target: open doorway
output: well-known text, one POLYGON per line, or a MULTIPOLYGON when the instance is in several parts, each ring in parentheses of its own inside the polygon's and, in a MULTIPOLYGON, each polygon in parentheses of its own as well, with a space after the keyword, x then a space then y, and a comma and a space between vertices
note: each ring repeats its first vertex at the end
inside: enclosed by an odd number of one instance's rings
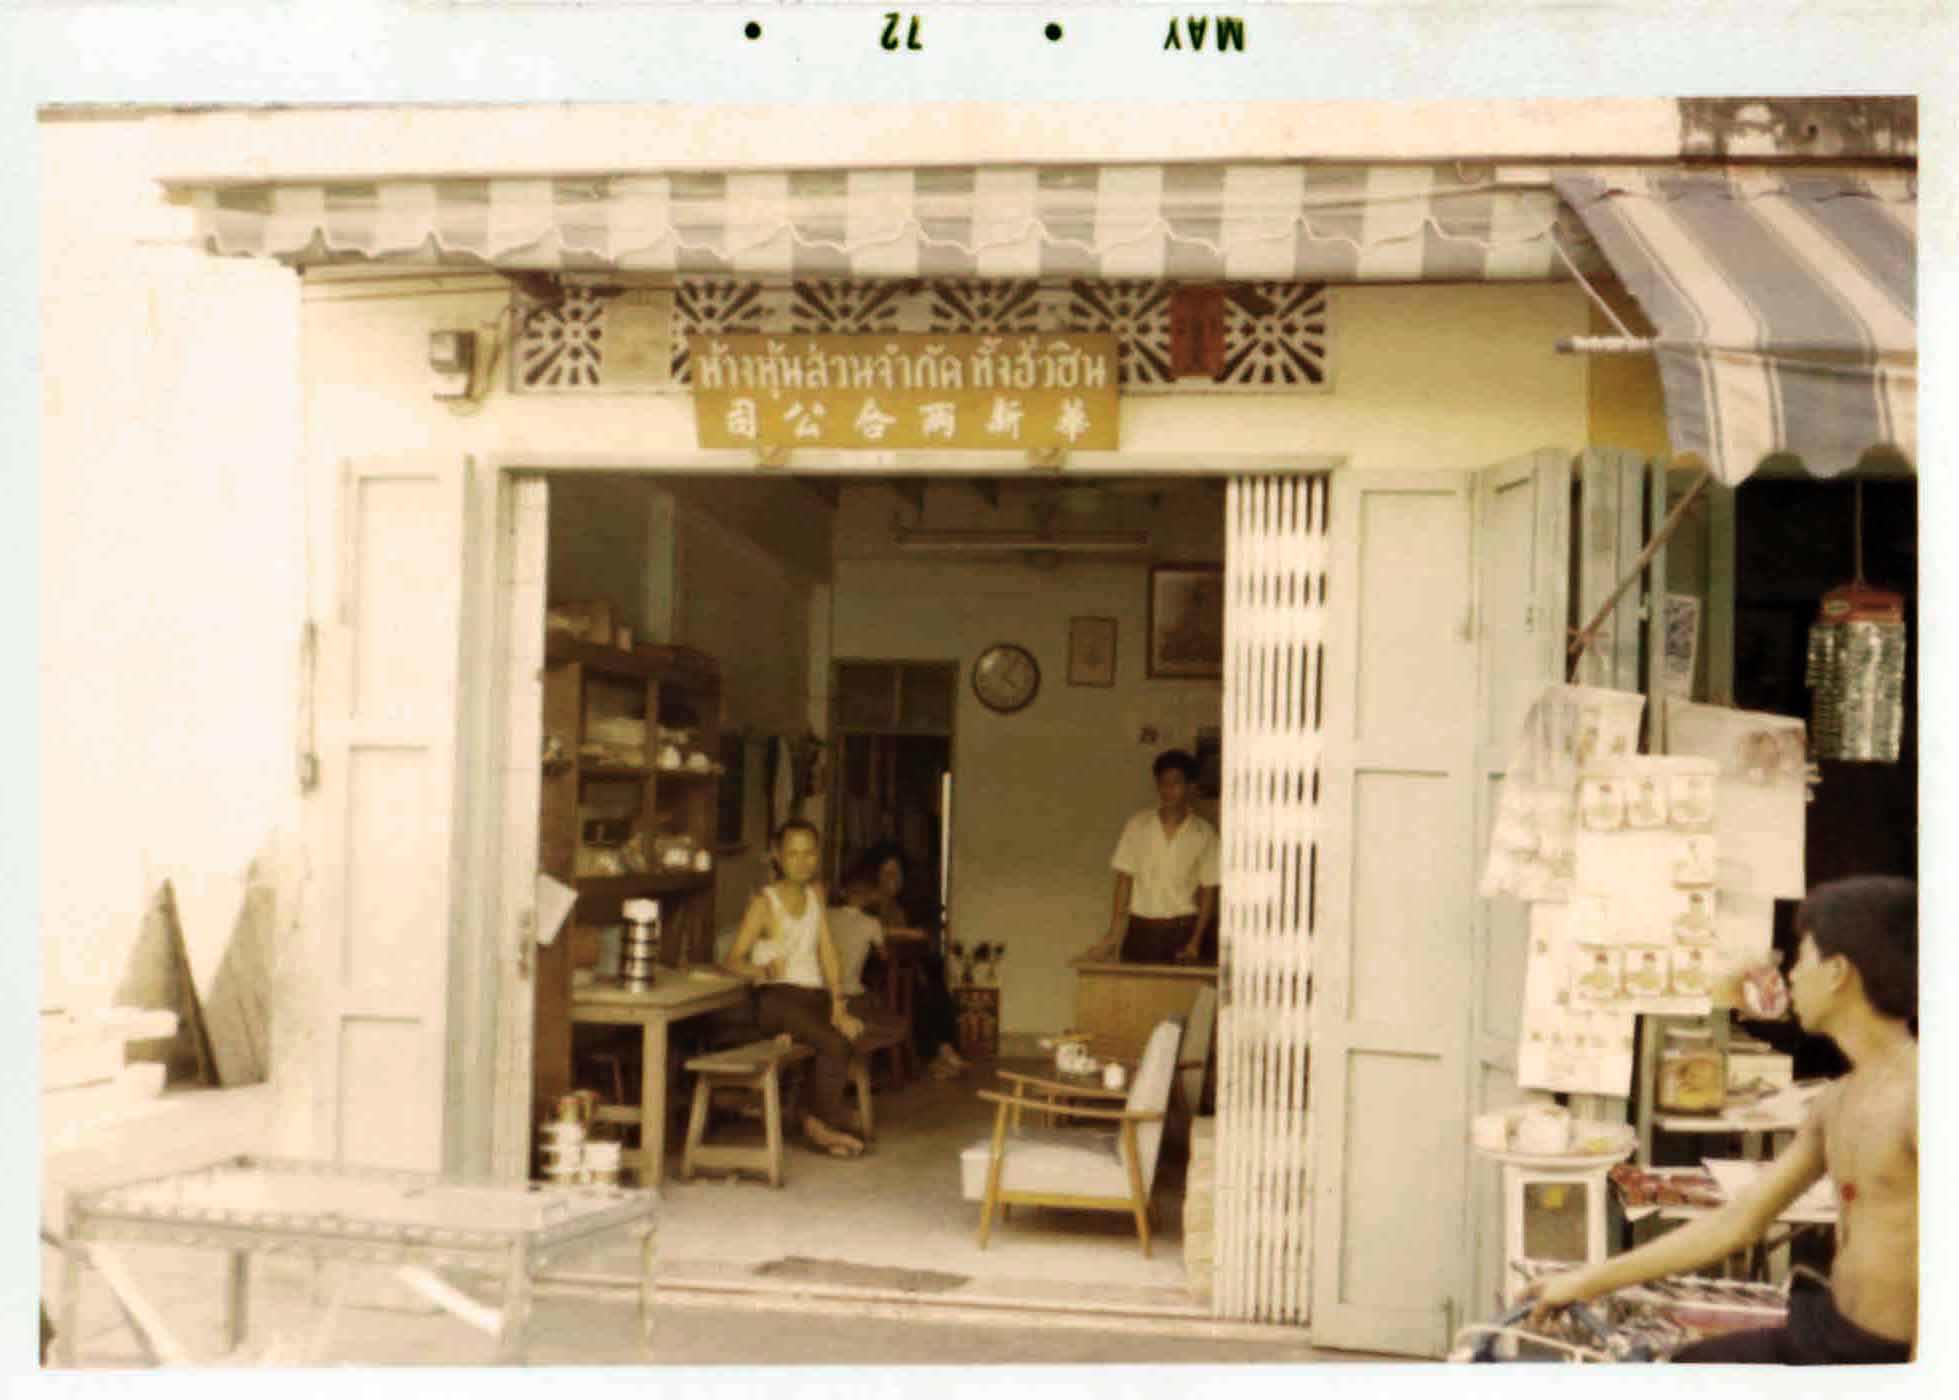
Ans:
POLYGON ((838 658, 832 664, 834 778, 828 825, 830 883, 840 886, 874 850, 895 848, 903 856, 904 886, 898 897, 912 926, 936 935, 944 927, 950 870, 953 727, 958 668, 953 662, 838 658))
MULTIPOLYGON (((744 478, 560 472, 549 480, 547 605, 615 601, 612 625, 638 646, 672 647, 713 659, 719 676, 718 731, 744 743, 745 767, 782 780, 747 782, 733 819, 717 799, 711 921, 720 945, 768 874, 766 834, 787 813, 823 826, 837 872, 880 839, 916 848, 907 894, 959 930, 961 940, 1005 949, 989 974, 998 989, 1002 1065, 1037 1066, 1040 1037, 1070 1026, 1076 1009, 1072 961, 1107 927, 1110 854, 1124 819, 1151 799, 1150 761, 1163 747, 1214 748, 1221 721, 1222 676, 1199 665, 1168 674, 1151 663, 1151 563, 1220 564, 1223 556, 1223 484, 1195 478, 1107 478, 1091 482, 744 478), (1011 711, 985 705, 971 682, 977 656, 1000 642, 1023 649, 1039 667, 1038 694, 1011 711), (851 708, 859 683, 888 697, 889 719, 851 708), (1085 663, 1074 651, 1081 618, 1109 645, 1085 663), (943 534, 977 538, 971 554, 945 549, 943 534), (1066 540, 1093 537, 1095 549, 1070 552, 1066 540), (1004 551, 983 538, 998 533, 1018 542, 1004 551)), ((784 1190, 674 1180, 670 1153, 663 1257, 702 1280, 735 1272, 748 1282, 782 1276, 781 1260, 815 1260, 837 1278, 872 1280, 929 1256, 965 1282, 911 1281, 1016 1301, 1080 1306, 1085 1296, 1147 1309, 1208 1313, 1187 1287, 1180 1247, 1179 1161, 1162 1164, 1151 1258, 1121 1216, 1018 1210, 981 1252, 973 1238, 977 1209, 962 1198, 958 1150, 991 1129, 991 1109, 976 1098, 994 1065, 960 1082, 917 1080, 878 1093, 879 1142, 870 1160, 845 1163, 792 1154, 784 1190)), ((680 1142, 688 1024, 676 1023, 667 1062, 668 1144, 680 1142)), ((582 1081, 630 1099, 645 1067, 621 1055, 582 1081)), ((565 938, 573 978, 597 976, 606 942, 578 934, 565 938)))

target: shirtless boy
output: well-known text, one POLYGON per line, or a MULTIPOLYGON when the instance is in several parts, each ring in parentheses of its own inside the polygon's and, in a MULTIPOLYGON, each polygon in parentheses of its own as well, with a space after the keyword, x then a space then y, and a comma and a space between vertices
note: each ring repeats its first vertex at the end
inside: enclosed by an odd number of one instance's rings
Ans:
POLYGON ((1717 1211, 1640 1248, 1585 1269, 1543 1280, 1526 1291, 1536 1299, 1533 1319, 1609 1292, 1715 1262, 1758 1240, 1786 1207, 1827 1173, 1840 1203, 1830 1287, 1792 1292, 1787 1326, 1712 1338, 1681 1349, 1674 1362, 1813 1364, 1896 1364, 1914 1359, 1917 1334, 1917 929, 1915 885, 1899 878, 1863 877, 1824 884, 1812 892, 1797 914, 1798 950, 1788 978, 1794 1011, 1806 1030, 1831 1037, 1852 1063, 1852 1071, 1823 1090, 1792 1144, 1750 1190, 1717 1211))

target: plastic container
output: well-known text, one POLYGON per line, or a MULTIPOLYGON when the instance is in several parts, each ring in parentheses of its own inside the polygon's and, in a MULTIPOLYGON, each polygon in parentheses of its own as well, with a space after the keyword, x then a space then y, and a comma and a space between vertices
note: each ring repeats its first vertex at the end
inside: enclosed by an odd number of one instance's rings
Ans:
POLYGON ((1670 1027, 1662 1035, 1656 1100, 1661 1111, 1690 1114, 1717 1114, 1725 1107, 1726 1073, 1721 1050, 1710 1031, 1670 1027))

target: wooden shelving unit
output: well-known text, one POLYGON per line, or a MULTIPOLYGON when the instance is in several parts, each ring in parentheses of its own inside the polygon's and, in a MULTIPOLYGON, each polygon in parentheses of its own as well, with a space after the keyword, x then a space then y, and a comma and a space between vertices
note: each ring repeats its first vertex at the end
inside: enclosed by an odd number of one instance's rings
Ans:
POLYGON ((572 972, 597 962, 600 927, 623 922, 622 904, 631 898, 655 898, 662 904, 663 962, 706 961, 712 953, 714 872, 650 868, 642 873, 579 873, 585 822, 602 817, 624 821, 656 868, 655 837, 691 837, 699 850, 714 850, 720 774, 658 766, 659 727, 696 731, 695 750, 715 759, 719 750, 720 680, 712 668, 547 635, 542 716, 548 751, 561 756, 543 764, 540 821, 540 869, 579 892, 566 927, 550 945, 538 947, 534 989, 534 1099, 538 1115, 547 1114, 571 1085, 572 1042, 569 1009, 572 972), (647 727, 644 764, 580 757, 595 719, 643 719, 647 727))

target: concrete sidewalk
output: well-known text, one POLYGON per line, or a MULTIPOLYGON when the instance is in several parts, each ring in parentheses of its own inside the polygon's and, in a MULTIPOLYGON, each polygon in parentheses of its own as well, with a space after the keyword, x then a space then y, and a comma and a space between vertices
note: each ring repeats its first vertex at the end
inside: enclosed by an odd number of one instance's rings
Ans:
MULTIPOLYGON (((1296 1329, 1181 1323, 1173 1336, 1150 1320, 1060 1318, 1018 1311, 964 1311, 925 1304, 821 1299, 791 1294, 659 1299, 655 1304, 651 1355, 640 1350, 636 1305, 628 1298, 544 1286, 533 1306, 528 1365, 540 1367, 879 1367, 961 1365, 1269 1365, 1387 1360, 1314 1350, 1296 1329)), ((123 1255, 149 1298, 200 1364, 233 1367, 477 1367, 493 1362, 495 1341, 445 1313, 353 1306, 324 1307, 302 1268, 291 1265, 258 1273, 251 1296, 251 1334, 238 1356, 220 1358, 224 1256, 213 1252, 132 1246, 123 1255)), ((142 1366, 142 1354, 118 1317, 106 1287, 92 1273, 85 1275, 82 1338, 85 1371, 142 1366)), ((475 1295, 493 1304, 489 1290, 478 1287, 475 1295)))

